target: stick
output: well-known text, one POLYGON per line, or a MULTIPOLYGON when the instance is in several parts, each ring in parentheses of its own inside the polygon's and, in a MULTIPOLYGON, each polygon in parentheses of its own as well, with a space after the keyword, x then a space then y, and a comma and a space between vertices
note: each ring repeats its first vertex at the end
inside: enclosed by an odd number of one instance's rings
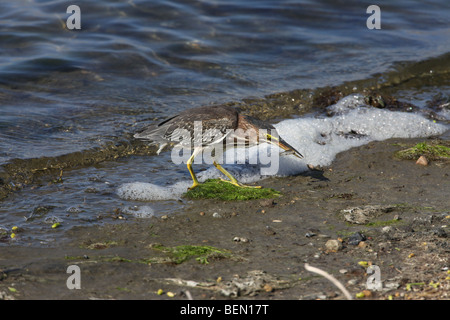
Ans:
POLYGON ((306 270, 311 272, 316 273, 326 278, 330 281, 337 287, 341 290, 348 300, 352 300, 352 297, 345 287, 335 278, 331 275, 324 271, 318 268, 310 266, 307 262, 304 266, 306 270))

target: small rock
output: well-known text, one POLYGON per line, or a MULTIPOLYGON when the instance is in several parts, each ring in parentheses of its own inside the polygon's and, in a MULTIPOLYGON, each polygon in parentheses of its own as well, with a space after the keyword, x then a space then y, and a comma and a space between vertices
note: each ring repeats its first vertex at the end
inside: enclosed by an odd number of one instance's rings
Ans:
POLYGON ((341 269, 338 271, 342 274, 345 274, 349 271, 346 269, 341 269))
POLYGON ((237 236, 233 238, 233 241, 237 242, 241 242, 245 243, 249 242, 249 239, 244 237, 237 237, 237 236))
POLYGON ((338 240, 331 239, 326 242, 325 246, 327 250, 335 252, 341 250, 343 247, 342 242, 341 242, 338 240))
POLYGON ((366 239, 366 238, 363 234, 359 232, 356 232, 350 236, 348 240, 348 244, 351 245, 358 245, 361 241, 365 241, 366 239))
POLYGON ((418 160, 417 159, 416 164, 420 165, 427 166, 429 162, 428 161, 426 157, 424 156, 420 156, 418 160))
POLYGON ((216 212, 214 212, 212 216, 214 218, 222 218, 222 215, 216 212))
POLYGON ((305 237, 309 238, 315 236, 316 234, 312 232, 307 232, 305 235, 305 237))
POLYGON ((272 286, 268 284, 265 284, 263 288, 264 290, 264 291, 268 292, 272 292, 274 290, 272 286))
POLYGON ((364 295, 364 297, 371 297, 372 296, 372 292, 369 290, 363 290, 362 292, 364 295))
POLYGON ((364 241, 360 241, 362 242, 359 242, 357 246, 361 248, 363 248, 367 247, 367 243, 364 241))
POLYGON ((386 226, 382 228, 381 231, 381 232, 385 234, 389 233, 394 229, 390 226, 386 226))

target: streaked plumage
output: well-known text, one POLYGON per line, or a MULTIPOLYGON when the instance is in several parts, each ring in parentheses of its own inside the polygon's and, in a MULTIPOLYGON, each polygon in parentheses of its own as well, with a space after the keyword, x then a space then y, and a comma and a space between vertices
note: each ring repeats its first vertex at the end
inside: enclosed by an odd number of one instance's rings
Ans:
MULTIPOLYGON (((276 145, 285 150, 293 153, 296 157, 301 158, 303 157, 300 153, 282 139, 278 134, 276 130, 271 124, 252 117, 240 114, 238 110, 229 106, 221 105, 217 106, 200 107, 189 109, 158 124, 149 126, 139 133, 134 135, 135 138, 151 141, 160 146, 157 152, 158 155, 167 145, 180 145, 184 147, 189 146, 194 150, 187 164, 188 169, 194 182, 192 188, 199 185, 191 166, 194 158, 204 147, 221 143, 225 143, 227 138, 240 140, 247 146, 251 146, 266 142, 276 145), (251 129, 255 130, 256 135, 252 136, 241 134, 251 129), (268 134, 266 137, 258 135, 259 129, 266 129, 268 134), (195 125, 196 121, 201 122, 202 131, 196 130, 195 125), (183 133, 189 133, 191 139, 187 142, 183 133)), ((214 162, 215 167, 226 175, 232 183, 239 186, 243 186, 222 167, 218 163, 214 162)))

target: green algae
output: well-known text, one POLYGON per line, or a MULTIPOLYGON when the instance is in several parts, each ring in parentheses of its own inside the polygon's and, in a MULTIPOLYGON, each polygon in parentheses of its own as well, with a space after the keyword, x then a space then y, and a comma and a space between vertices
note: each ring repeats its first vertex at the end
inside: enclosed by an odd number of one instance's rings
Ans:
MULTIPOLYGON (((441 144, 421 142, 410 148, 396 152, 395 155, 398 158, 404 160, 417 160, 421 156, 425 156, 429 160, 446 160, 450 159, 450 147, 441 144)), ((442 143, 447 144, 443 140, 442 143)))
POLYGON ((208 180, 184 194, 185 197, 191 199, 217 199, 229 201, 238 200, 246 200, 257 199, 272 198, 280 196, 282 194, 274 189, 268 188, 238 187, 230 183, 217 179, 208 179, 208 180))
MULTIPOLYGON (((215 259, 228 258, 232 256, 231 252, 227 250, 214 247, 210 246, 186 245, 181 245, 173 247, 168 247, 161 245, 157 244, 152 246, 152 250, 153 249, 166 253, 169 257, 163 260, 165 262, 169 262, 177 264, 180 264, 192 258, 195 258, 195 260, 202 264, 209 264, 208 259, 215 259)), ((147 259, 147 263, 154 263, 159 261, 160 259, 155 260, 153 259, 147 259)))

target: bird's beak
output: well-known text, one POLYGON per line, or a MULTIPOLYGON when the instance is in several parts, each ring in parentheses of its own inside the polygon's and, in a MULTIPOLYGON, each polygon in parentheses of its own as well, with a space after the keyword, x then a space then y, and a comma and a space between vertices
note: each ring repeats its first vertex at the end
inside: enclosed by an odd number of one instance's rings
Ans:
POLYGON ((282 137, 277 138, 269 134, 267 134, 267 142, 277 146, 284 150, 286 150, 281 154, 289 155, 287 154, 292 154, 298 158, 302 159, 303 157, 304 156, 293 147, 281 138, 282 137))

